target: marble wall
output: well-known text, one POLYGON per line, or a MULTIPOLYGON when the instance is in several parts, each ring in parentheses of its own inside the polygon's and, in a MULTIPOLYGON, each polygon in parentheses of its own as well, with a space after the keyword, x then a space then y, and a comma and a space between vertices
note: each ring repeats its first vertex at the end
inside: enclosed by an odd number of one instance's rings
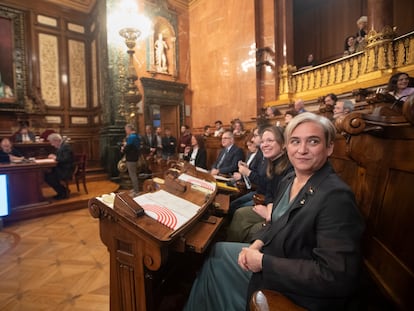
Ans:
POLYGON ((226 124, 236 117, 246 120, 256 115, 256 65, 243 69, 242 64, 256 56, 250 53, 255 40, 254 0, 200 0, 190 6, 189 10, 190 26, 190 43, 191 83, 189 87, 192 93, 192 127, 201 127, 208 123, 214 125, 215 120, 220 119, 226 124))

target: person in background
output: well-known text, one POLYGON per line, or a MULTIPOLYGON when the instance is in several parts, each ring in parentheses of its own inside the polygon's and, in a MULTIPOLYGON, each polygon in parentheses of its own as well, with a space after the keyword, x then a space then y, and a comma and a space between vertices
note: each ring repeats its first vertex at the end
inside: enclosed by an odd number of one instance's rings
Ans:
POLYGON ((26 126, 22 126, 20 130, 16 135, 15 138, 15 142, 20 143, 26 143, 35 142, 35 134, 32 132, 28 130, 30 129, 26 126))
POLYGON ((145 128, 145 133, 142 137, 142 145, 141 147, 143 155, 147 158, 154 156, 156 152, 157 146, 157 139, 154 133, 153 134, 153 129, 151 125, 146 125, 145 128))
POLYGON ((188 125, 182 125, 181 128, 181 135, 179 139, 178 154, 179 159, 183 159, 184 151, 186 147, 191 147, 191 136, 190 130, 188 125))
POLYGON ((235 120, 234 120, 232 128, 233 130, 233 135, 236 136, 241 136, 245 134, 247 132, 244 130, 244 126, 241 120, 237 119, 235 120))
POLYGON ((192 135, 191 140, 191 147, 186 147, 184 151, 184 155, 183 158, 191 164, 197 167, 204 168, 202 169, 207 169, 207 154, 206 150, 204 146, 204 140, 203 136, 199 135, 195 136, 196 135, 192 135))
POLYGON ((330 107, 333 109, 333 108, 335 105, 337 101, 337 96, 335 94, 331 93, 327 94, 324 98, 324 102, 325 106, 330 107))
POLYGON ((356 52, 357 50, 357 42, 355 36, 351 35, 352 36, 348 36, 345 40, 344 47, 344 51, 343 55, 345 56, 350 55, 356 52))
POLYGON ((294 109, 298 115, 299 114, 305 112, 306 112, 305 107, 304 109, 305 105, 305 104, 303 100, 301 99, 297 99, 294 103, 294 109))
POLYGON ((205 125, 204 128, 203 137, 206 138, 211 136, 210 127, 210 125, 205 125))
POLYGON ((223 242, 216 243, 192 286, 193 287, 183 311, 232 310, 248 310, 250 299, 254 291, 266 289, 278 291, 306 310, 330 310, 343 311, 358 289, 362 261, 361 242, 364 226, 364 221, 357 207, 354 195, 351 190, 334 171, 328 160, 333 151, 336 130, 332 122, 326 118, 312 113, 302 113, 291 120, 285 131, 286 152, 295 170, 281 181, 273 207, 271 219, 257 234, 251 244, 223 242))
POLYGON ((131 195, 134 197, 139 194, 139 185, 137 171, 137 163, 140 155, 141 143, 140 139, 135 130, 134 126, 131 124, 126 124, 124 128, 125 129, 126 137, 125 144, 121 147, 121 151, 123 155, 125 155, 127 169, 132 185, 133 189, 131 191, 131 195))
POLYGON ((232 216, 237 209, 245 206, 249 206, 253 205, 253 196, 257 193, 261 193, 261 189, 264 187, 266 172, 267 163, 260 148, 261 140, 261 136, 258 128, 254 128, 251 136, 246 142, 249 152, 246 162, 239 162, 238 167, 238 172, 233 173, 233 178, 236 180, 243 180, 245 177, 251 183, 252 187, 255 186, 255 189, 249 189, 247 193, 231 201, 229 208, 229 215, 232 216))
POLYGON ((56 166, 52 168, 50 172, 45 173, 45 182, 56 191, 55 199, 60 200, 68 198, 69 194, 69 189, 62 185, 61 181, 67 180, 71 179, 75 167, 74 160, 74 156, 70 144, 66 143, 63 139, 61 135, 57 133, 53 133, 48 136, 48 140, 52 146, 56 148, 56 153, 50 154, 49 153, 48 158, 56 161, 56 166))
POLYGON ((156 152, 157 158, 161 158, 162 156, 162 131, 161 127, 157 127, 156 130, 155 134, 156 144, 156 152))
POLYGON ((238 170, 238 162, 244 160, 244 154, 243 150, 234 144, 234 136, 231 131, 227 130, 222 134, 221 139, 222 144, 223 148, 214 164, 212 165, 211 174, 214 175, 225 174, 223 175, 232 174, 238 170))
POLYGON ((162 140, 162 157, 164 160, 168 160, 174 158, 176 155, 177 142, 176 138, 172 136, 172 133, 170 128, 165 128, 165 135, 162 140))
POLYGON ((276 116, 281 115, 281 114, 280 110, 275 107, 270 106, 266 108, 265 115, 266 118, 272 118, 276 116))
POLYGON ((218 120, 216 121, 215 122, 215 128, 214 137, 220 137, 223 133, 226 130, 223 128, 223 124, 222 121, 218 120))
POLYGON ((354 110, 354 105, 352 101, 350 100, 344 100, 342 101, 338 101, 335 105, 333 112, 334 112, 333 117, 335 119, 339 117, 349 113, 354 110))
POLYGON ((408 74, 403 72, 399 72, 391 76, 388 83, 388 89, 389 93, 395 97, 396 99, 400 99, 404 101, 406 100, 408 96, 414 94, 414 87, 409 86, 410 82, 410 78, 408 74))
POLYGON ((22 154, 16 149, 13 146, 9 138, 2 138, 0 144, 0 163, 8 163, 18 161, 22 161, 24 158, 22 154))
POLYGON ((306 62, 303 66, 299 68, 299 70, 303 70, 311 68, 316 65, 314 58, 314 55, 311 53, 307 55, 306 62))
POLYGON ((358 30, 356 34, 357 50, 357 51, 361 51, 366 47, 367 41, 366 43, 367 27, 367 23, 368 21, 367 16, 361 16, 357 21, 356 23, 358 28, 358 30))
POLYGON ((292 109, 291 110, 287 110, 285 113, 284 120, 284 127, 286 127, 292 118, 296 116, 297 114, 296 110, 292 109))

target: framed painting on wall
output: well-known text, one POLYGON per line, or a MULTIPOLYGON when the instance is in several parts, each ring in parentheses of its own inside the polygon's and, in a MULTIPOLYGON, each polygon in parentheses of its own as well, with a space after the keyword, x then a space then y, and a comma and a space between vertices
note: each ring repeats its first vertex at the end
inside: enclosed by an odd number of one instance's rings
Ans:
POLYGON ((25 52, 24 43, 24 13, 4 6, 0 6, 0 111, 9 110, 20 110, 24 108, 26 92, 26 73, 24 59, 25 52))

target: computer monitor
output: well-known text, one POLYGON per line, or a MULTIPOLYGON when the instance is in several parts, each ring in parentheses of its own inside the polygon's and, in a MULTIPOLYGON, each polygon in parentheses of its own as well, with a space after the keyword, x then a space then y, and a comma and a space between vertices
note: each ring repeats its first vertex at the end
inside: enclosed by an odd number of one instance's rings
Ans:
POLYGON ((9 204, 8 200, 7 181, 7 175, 5 174, 0 174, 0 217, 3 216, 5 216, 9 214, 9 204))

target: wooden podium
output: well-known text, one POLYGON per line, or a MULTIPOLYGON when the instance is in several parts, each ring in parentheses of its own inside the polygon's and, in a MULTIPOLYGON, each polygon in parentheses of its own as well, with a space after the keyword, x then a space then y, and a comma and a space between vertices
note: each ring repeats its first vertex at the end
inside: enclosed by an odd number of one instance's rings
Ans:
POLYGON ((89 209, 92 216, 100 219, 100 235, 110 254, 110 310, 153 310, 156 298, 153 294, 153 273, 161 269, 168 262, 170 252, 204 252, 209 243, 223 222, 222 218, 208 214, 216 194, 216 190, 209 194, 196 189, 189 183, 178 180, 179 175, 184 173, 208 181, 215 181, 211 175, 197 171, 191 166, 182 164, 182 167, 170 169, 166 172, 163 184, 148 180, 144 185, 144 189, 153 192, 161 189, 200 206, 200 211, 184 225, 177 230, 173 230, 141 212, 138 204, 125 193, 116 194, 112 207, 106 204, 97 198, 89 200, 89 209))

